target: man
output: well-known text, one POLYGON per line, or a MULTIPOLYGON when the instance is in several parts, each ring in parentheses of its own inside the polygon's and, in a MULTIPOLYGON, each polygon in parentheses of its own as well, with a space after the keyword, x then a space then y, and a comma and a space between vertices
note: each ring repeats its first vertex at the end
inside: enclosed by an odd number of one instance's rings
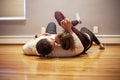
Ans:
POLYGON ((27 42, 23 47, 23 51, 25 55, 41 55, 38 53, 43 53, 44 52, 46 54, 50 53, 53 49, 54 48, 55 38, 56 33, 57 35, 56 28, 56 24, 54 22, 50 22, 47 26, 46 31, 46 33, 38 35, 35 35, 35 39, 33 39, 27 42), (41 51, 38 51, 36 50, 40 48, 36 47, 37 46, 41 45, 39 44, 45 45, 41 47, 45 49, 44 50, 40 52, 41 51))

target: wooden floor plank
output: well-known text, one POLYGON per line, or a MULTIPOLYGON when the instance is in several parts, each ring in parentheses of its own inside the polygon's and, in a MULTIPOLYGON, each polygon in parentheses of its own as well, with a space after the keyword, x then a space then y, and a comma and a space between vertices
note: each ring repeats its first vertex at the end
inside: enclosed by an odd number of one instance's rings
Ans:
POLYGON ((75 58, 60 58, 46 59, 42 59, 37 56, 27 56, 23 55, 22 49, 22 45, 0 45, 0 80, 39 80, 37 79, 44 80, 84 80, 120 80, 120 45, 108 45, 104 46, 107 48, 104 50, 99 50, 97 46, 95 45, 85 54, 75 58))

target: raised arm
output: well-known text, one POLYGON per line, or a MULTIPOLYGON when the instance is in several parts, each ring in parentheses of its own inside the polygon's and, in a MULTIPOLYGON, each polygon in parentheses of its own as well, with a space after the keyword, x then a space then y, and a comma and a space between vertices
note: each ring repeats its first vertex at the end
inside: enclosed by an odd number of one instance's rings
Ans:
POLYGON ((67 18, 66 18, 60 22, 61 25, 64 30, 72 34, 73 33, 72 29, 72 25, 69 19, 67 18))

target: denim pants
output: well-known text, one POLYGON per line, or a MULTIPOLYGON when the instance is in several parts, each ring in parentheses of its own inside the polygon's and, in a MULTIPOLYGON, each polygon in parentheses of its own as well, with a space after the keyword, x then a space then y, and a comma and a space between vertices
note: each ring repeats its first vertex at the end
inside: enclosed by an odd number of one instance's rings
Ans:
POLYGON ((46 31, 44 32, 51 34, 57 34, 56 28, 56 24, 54 22, 50 22, 47 26, 46 31))

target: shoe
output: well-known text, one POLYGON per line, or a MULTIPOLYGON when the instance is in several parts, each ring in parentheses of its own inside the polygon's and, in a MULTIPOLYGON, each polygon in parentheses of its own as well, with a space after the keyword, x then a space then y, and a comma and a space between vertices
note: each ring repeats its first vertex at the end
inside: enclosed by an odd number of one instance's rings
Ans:
POLYGON ((57 21, 60 26, 60 23, 64 18, 65 20, 65 16, 59 11, 56 11, 55 14, 55 18, 57 21))

